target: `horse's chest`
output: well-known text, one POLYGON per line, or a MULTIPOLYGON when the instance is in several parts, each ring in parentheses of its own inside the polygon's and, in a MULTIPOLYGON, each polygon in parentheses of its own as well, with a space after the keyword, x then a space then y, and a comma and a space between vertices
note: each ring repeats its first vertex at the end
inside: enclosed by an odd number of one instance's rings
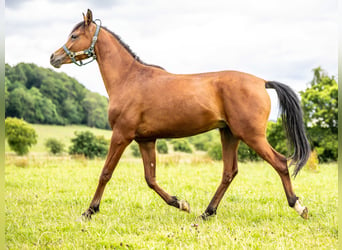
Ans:
POLYGON ((108 110, 108 119, 111 126, 113 126, 114 122, 115 124, 119 118, 121 113, 122 113, 122 107, 119 105, 109 105, 108 110))
POLYGON ((137 117, 139 117, 138 112, 138 111, 134 109, 134 105, 120 105, 120 103, 112 105, 111 104, 108 108, 108 117, 109 123, 113 129, 114 124, 125 124, 130 127, 137 122, 136 121, 137 117))

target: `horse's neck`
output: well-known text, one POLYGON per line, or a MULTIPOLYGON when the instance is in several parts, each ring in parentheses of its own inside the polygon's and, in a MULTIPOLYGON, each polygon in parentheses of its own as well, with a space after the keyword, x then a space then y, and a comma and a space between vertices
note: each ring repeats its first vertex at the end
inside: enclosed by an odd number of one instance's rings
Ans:
POLYGON ((133 69, 139 66, 135 59, 131 56, 123 46, 110 34, 106 31, 102 29, 99 35, 98 40, 95 47, 95 51, 97 58, 97 60, 102 77, 109 97, 114 93, 118 93, 120 87, 133 69))

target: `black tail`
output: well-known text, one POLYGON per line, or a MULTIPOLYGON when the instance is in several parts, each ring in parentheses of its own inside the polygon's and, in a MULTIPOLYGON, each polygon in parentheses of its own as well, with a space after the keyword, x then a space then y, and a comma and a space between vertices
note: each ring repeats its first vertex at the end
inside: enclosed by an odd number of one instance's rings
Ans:
POLYGON ((275 89, 279 98, 281 114, 283 125, 286 131, 286 134, 291 146, 294 150, 293 156, 290 156, 291 161, 290 165, 295 164, 295 168, 293 174, 294 178, 306 163, 310 155, 311 149, 307 138, 305 133, 302 110, 300 104, 300 102, 294 91, 291 88, 284 84, 272 81, 267 81, 265 87, 275 89))

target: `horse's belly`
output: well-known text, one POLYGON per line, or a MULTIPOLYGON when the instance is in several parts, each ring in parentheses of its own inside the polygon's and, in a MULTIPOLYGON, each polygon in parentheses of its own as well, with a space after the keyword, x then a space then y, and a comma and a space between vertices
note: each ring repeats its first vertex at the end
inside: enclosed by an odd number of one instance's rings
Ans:
POLYGON ((180 109, 176 111, 169 109, 164 110, 160 109, 155 109, 155 112, 151 115, 146 114, 143 118, 141 123, 140 123, 136 132, 136 136, 140 138, 176 138, 190 136, 211 130, 216 128, 220 128, 226 126, 226 122, 222 118, 220 115, 211 110, 203 110, 194 108, 190 109, 183 110, 185 109, 180 109))

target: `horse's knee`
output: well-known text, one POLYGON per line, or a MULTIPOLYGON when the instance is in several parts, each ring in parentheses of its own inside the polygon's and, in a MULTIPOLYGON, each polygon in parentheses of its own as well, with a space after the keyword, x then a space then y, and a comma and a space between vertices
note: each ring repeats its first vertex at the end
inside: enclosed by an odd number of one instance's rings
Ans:
POLYGON ((112 172, 109 172, 104 170, 101 174, 100 179, 100 183, 105 184, 110 180, 112 176, 112 172))

